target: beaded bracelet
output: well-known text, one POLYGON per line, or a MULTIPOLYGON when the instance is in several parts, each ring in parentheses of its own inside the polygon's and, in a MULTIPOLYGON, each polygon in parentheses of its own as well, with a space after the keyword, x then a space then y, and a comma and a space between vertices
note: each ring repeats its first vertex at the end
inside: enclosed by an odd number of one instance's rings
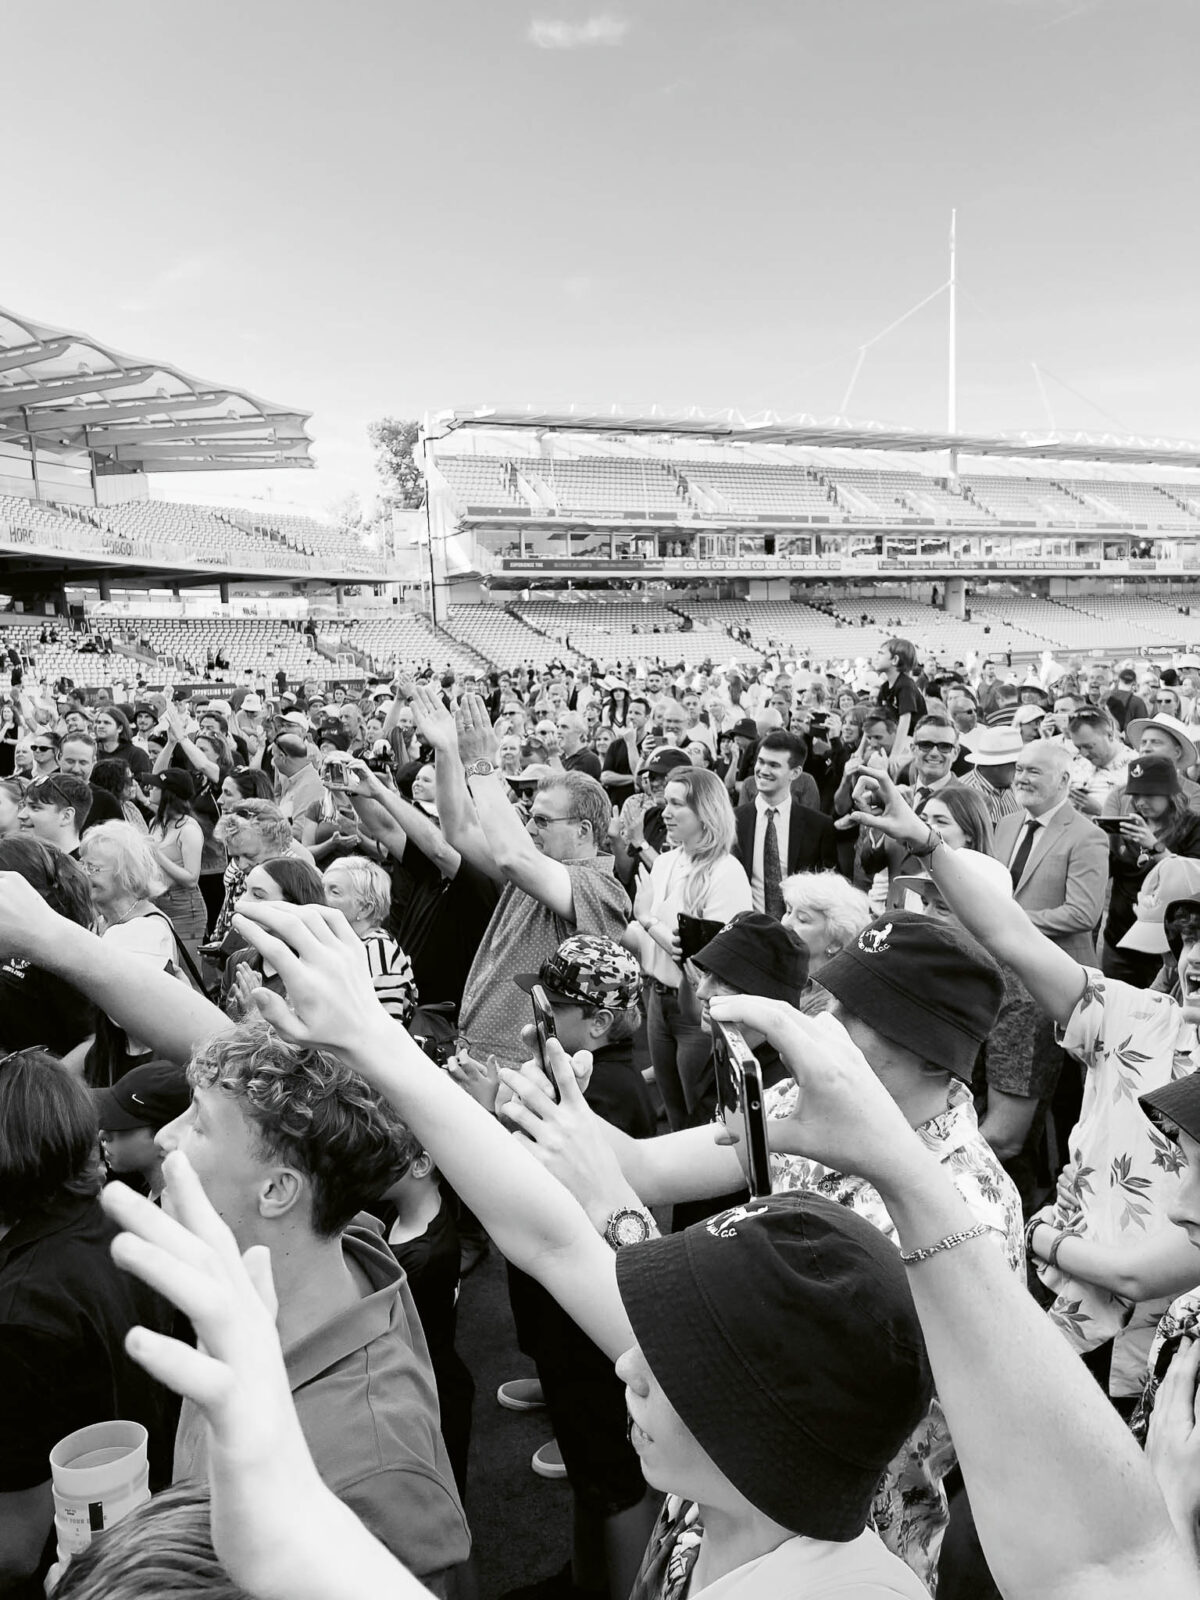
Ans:
POLYGON ((906 1266, 917 1264, 943 1251, 948 1250, 962 1243, 981 1236, 991 1231, 988 1225, 980 1223, 969 1229, 946 1236, 930 1247, 901 1253, 901 1261, 906 1266))

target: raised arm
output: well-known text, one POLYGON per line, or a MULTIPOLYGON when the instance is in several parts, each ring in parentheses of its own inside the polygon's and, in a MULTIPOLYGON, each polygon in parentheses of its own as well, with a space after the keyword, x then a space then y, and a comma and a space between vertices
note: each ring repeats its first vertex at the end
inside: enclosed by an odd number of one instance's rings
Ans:
POLYGON ((455 721, 437 694, 426 686, 413 683, 410 687, 411 703, 418 730, 435 751, 435 784, 439 817, 446 842, 494 881, 503 882, 504 878, 491 852, 488 839, 480 823, 464 773, 455 721))
MULTIPOLYGON (((489 776, 474 776, 469 779, 471 794, 493 866, 504 881, 513 883, 569 923, 574 920, 573 892, 567 867, 539 851, 509 798, 506 786, 497 769, 489 776)), ((462 699, 456 718, 459 754, 465 767, 482 758, 497 764, 499 743, 480 697, 466 694, 462 699)))
MULTIPOLYGON (((546 1287, 597 1344, 615 1358, 634 1342, 617 1292, 613 1253, 595 1232, 580 1206, 496 1120, 451 1082, 383 1011, 375 996, 362 945, 341 915, 323 908, 261 903, 235 918, 236 928, 279 971, 287 987, 288 1000, 259 989, 254 1003, 282 1036, 299 1044, 334 1050, 394 1105, 454 1189, 479 1217, 503 1253, 546 1287)), ((562 1071, 572 1071, 559 1049, 562 1071)))
POLYGON ((1065 1026, 1085 990, 1085 970, 1036 929, 1025 911, 1009 896, 997 890, 993 878, 971 850, 953 850, 940 843, 934 830, 915 815, 894 783, 883 773, 873 772, 863 776, 883 808, 881 812, 853 811, 848 820, 885 834, 903 844, 925 861, 942 895, 964 928, 983 944, 997 960, 1010 964, 1037 1002, 1055 1022, 1065 1026))
MULTIPOLYGON (((926 1340, 932 1372, 964 1476, 980 1541, 996 1584, 1009 1600, 1193 1600, 1196 1591, 1189 1565, 1146 1461, 1093 1379, 1014 1276, 994 1235, 983 1233, 909 1263, 909 1281, 926 1340)), ((806 1018, 781 1003, 741 995, 709 1001, 714 1018, 751 1024, 776 1046, 801 1090, 797 1115, 809 1131, 810 1155, 833 1169, 865 1176, 882 1195, 905 1252, 921 1251, 974 1228, 973 1215, 936 1158, 924 1147, 844 1029, 831 1017, 806 1018)))
POLYGON ((447 842, 440 828, 423 812, 387 786, 360 760, 349 758, 352 788, 349 797, 360 819, 397 859, 402 859, 404 846, 408 839, 448 878, 454 878, 462 858, 460 852, 447 842), (372 815, 378 818, 380 813, 392 826, 390 830, 373 824, 372 815))
POLYGON ((230 1019, 191 986, 143 961, 132 974, 128 956, 87 930, 57 915, 22 876, 0 872, 0 956, 18 955, 70 983, 135 1038, 147 1041, 158 1056, 185 1063, 197 1042, 232 1029, 230 1019))

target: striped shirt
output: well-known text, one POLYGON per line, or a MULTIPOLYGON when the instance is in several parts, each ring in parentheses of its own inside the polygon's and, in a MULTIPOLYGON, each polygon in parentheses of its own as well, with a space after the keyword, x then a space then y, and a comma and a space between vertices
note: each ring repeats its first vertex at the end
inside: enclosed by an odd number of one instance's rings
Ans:
POLYGON ((374 929, 362 936, 376 996, 386 1013, 394 1020, 407 1024, 416 1008, 418 1001, 418 994, 410 959, 393 938, 381 929, 374 929))
POLYGON ((979 793, 984 802, 993 825, 997 824, 1003 817, 1021 812, 1023 808, 1011 788, 1000 790, 991 785, 977 766, 957 780, 962 786, 974 789, 979 793))

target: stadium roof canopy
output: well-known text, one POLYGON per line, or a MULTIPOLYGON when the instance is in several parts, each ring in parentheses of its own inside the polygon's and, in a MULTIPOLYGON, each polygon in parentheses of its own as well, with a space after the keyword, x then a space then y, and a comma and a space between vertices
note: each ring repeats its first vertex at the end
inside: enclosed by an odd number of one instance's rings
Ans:
POLYGON ((656 409, 625 414, 621 410, 548 412, 525 409, 481 409, 444 411, 431 420, 426 432, 435 437, 468 427, 516 428, 544 432, 574 432, 616 435, 692 436, 733 443, 945 453, 1016 458, 1200 467, 1200 444, 1184 441, 1039 431, 985 435, 930 433, 902 427, 802 415, 783 418, 770 414, 747 418, 731 411, 714 414, 692 410, 676 413, 656 409))
POLYGON ((124 354, 87 335, 38 324, 0 307, 0 439, 40 451, 89 451, 98 475, 140 471, 150 473, 312 467, 305 424, 309 414, 259 398, 240 388, 195 377, 165 362, 124 354))

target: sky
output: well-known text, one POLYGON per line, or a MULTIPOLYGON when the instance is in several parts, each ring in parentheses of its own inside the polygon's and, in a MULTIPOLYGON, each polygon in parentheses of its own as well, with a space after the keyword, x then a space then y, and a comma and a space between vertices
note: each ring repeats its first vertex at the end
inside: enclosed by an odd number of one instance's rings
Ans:
MULTIPOLYGON (((378 489, 365 427, 372 418, 480 405, 683 407, 800 413, 944 428, 947 414, 947 307, 944 293, 881 340, 875 337, 947 281, 950 210, 958 208, 959 425, 964 431, 1045 427, 1200 439, 1200 183, 1200 100, 1193 81, 1200 22, 1197 0, 360 0, 59 1, 2 8, 8 157, 0 186, 0 305, 311 412, 316 471, 232 475, 229 487, 322 508, 378 489)), ((211 474, 169 485, 219 492, 211 474)))

